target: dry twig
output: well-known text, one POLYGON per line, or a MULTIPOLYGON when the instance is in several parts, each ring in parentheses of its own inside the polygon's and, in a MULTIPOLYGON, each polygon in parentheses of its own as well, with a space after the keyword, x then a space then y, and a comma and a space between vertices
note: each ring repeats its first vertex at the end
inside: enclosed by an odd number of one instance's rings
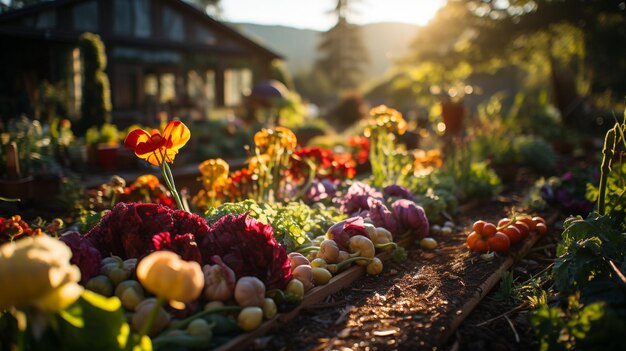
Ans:
POLYGON ((514 334, 516 342, 518 343, 520 342, 520 338, 519 335, 516 330, 511 320, 505 315, 504 317, 508 323, 512 330, 514 334))
POLYGON ((503 317, 506 317, 510 314, 516 311, 524 308, 528 306, 528 304, 525 300, 525 302, 506 312, 493 318, 489 319, 473 326, 477 327, 481 327, 491 323, 492 322, 503 317))

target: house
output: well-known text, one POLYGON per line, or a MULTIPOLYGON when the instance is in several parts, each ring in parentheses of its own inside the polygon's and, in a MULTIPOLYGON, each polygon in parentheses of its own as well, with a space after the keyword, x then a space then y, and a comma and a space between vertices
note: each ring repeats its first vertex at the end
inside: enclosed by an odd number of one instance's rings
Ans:
POLYGON ((57 0, 44 2, 17 10, 0 13, 0 117, 5 120, 22 114, 41 115, 50 99, 63 100, 64 114, 77 117, 80 111, 81 77, 80 52, 77 47, 79 36, 86 31, 99 34, 106 47, 107 59, 107 72, 110 80, 114 122, 122 125, 135 122, 153 124, 158 113, 164 111, 170 114, 200 118, 215 108, 233 108, 241 106, 244 97, 256 83, 271 78, 273 61, 282 57, 181 0, 57 0), (50 82, 60 93, 44 94, 41 83, 45 81, 50 82))

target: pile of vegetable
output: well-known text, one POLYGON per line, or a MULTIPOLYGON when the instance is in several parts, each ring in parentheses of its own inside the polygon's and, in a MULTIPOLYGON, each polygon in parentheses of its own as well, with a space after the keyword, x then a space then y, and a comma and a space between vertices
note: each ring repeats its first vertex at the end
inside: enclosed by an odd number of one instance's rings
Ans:
POLYGON ((467 236, 466 245, 470 251, 483 253, 490 251, 498 253, 503 253, 508 251, 511 245, 521 242, 527 238, 529 234, 535 232, 541 235, 545 235, 548 230, 545 220, 540 216, 531 217, 528 215, 522 214, 507 218, 503 218, 498 221, 497 225, 481 220, 474 222, 472 226, 472 232, 467 236))

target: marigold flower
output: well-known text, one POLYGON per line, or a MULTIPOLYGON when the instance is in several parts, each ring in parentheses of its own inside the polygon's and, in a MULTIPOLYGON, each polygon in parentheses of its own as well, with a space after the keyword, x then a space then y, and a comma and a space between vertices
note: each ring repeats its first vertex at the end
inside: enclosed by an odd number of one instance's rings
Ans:
POLYGON ((136 155, 141 158, 156 166, 160 166, 165 162, 172 163, 179 149, 183 147, 190 138, 190 132, 186 125, 179 121, 172 121, 167 124, 162 133, 155 129, 149 132, 142 129, 136 129, 130 132, 125 140, 125 145, 134 150, 136 155))
POLYGON ((204 276, 201 269, 200 264, 194 261, 186 261, 180 258, 176 253, 169 251, 157 251, 150 254, 141 260, 137 266, 136 271, 137 278, 147 290, 160 297, 167 299, 173 307, 181 309, 184 308, 184 304, 192 301, 199 297, 204 286, 204 276))
POLYGON ((294 133, 289 129, 281 126, 270 129, 264 128, 255 134, 254 138, 254 142, 257 147, 263 150, 267 150, 270 155, 274 147, 279 146, 290 151, 295 149, 297 145, 297 139, 294 133))
POLYGON ((253 156, 248 159, 248 170, 252 172, 253 172, 257 170, 262 166, 260 165, 267 165, 270 160, 270 156, 266 154, 262 154, 257 156, 253 156))
POLYGON ((146 175, 139 176, 135 181, 133 184, 133 187, 138 188, 147 186, 150 190, 155 190, 160 184, 160 183, 159 179, 155 176, 151 174, 144 174, 146 175))
POLYGON ((215 159, 210 159, 206 160, 200 164, 198 168, 204 178, 208 178, 209 182, 213 183, 226 180, 228 177, 229 170, 229 166, 227 162, 220 158, 215 159))
POLYGON ((370 116, 374 119, 374 128, 381 127, 387 130, 388 132, 396 134, 401 135, 405 133, 407 128, 407 124, 400 112, 392 108, 390 108, 385 105, 380 105, 373 108, 369 111, 370 116))
POLYGON ((33 306, 43 311, 50 312, 57 312, 65 308, 77 300, 82 293, 83 289, 78 283, 81 276, 79 268, 69 263, 72 255, 70 248, 58 240, 45 236, 36 237, 28 237, 13 243, 6 243, 0 247, 0 311, 12 306, 18 307, 33 306))

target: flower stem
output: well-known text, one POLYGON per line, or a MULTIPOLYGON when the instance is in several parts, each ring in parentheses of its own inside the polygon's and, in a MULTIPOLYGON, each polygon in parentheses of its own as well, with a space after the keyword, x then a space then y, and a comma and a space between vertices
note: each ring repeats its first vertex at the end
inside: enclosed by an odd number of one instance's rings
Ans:
POLYGON ((177 191, 175 186, 173 177, 170 169, 168 163, 164 161, 161 165, 161 170, 162 174, 167 186, 172 194, 172 196, 176 203, 178 208, 185 211, 188 211, 183 204, 177 191))
POLYGON ((611 162, 615 151, 616 143, 616 129, 620 127, 617 123, 612 129, 607 132, 605 139, 603 151, 603 158, 601 166, 601 175, 599 187, 598 206, 598 212, 601 216, 605 214, 605 201, 607 185, 608 176, 611 170, 611 162))

